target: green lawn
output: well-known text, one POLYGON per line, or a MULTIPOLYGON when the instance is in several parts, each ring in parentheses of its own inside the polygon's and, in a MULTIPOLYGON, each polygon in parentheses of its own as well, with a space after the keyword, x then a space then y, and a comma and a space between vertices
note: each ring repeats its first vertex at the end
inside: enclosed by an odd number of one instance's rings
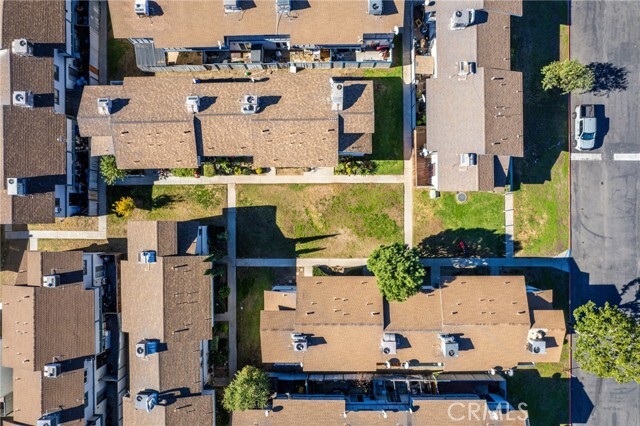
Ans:
POLYGON ((378 245, 403 241, 403 189, 401 185, 356 184, 352 185, 241 185, 237 187, 238 257, 367 257, 378 245))
POLYGON ((108 77, 109 80, 121 80, 126 76, 137 76, 146 75, 136 65, 135 53, 133 45, 127 39, 114 39, 110 19, 109 20, 109 26, 107 43, 108 77))
POLYGON ((414 194, 414 244, 420 247, 424 255, 430 257, 442 257, 457 256, 461 254, 457 246, 457 240, 464 240, 469 250, 469 255, 486 257, 503 256, 505 251, 504 238, 504 196, 500 194, 479 192, 469 193, 467 202, 460 204, 456 202, 454 193, 442 193, 440 198, 430 199, 429 190, 415 189, 414 194))
POLYGON ((563 1, 548 2, 523 2, 523 17, 514 20, 512 27, 512 69, 523 71, 524 105, 524 136, 525 158, 514 159, 514 187, 516 191, 514 195, 514 226, 517 254, 531 256, 554 256, 568 248, 569 228, 568 142, 567 138, 568 98, 556 92, 542 91, 540 70, 543 66, 568 54, 567 3, 563 1))
MULTIPOLYGON (((560 363, 541 363, 530 369, 521 369, 516 371, 513 377, 507 377, 508 382, 507 391, 509 401, 515 406, 521 402, 526 403, 532 425, 542 425, 557 426, 569 423, 569 395, 570 377, 568 373, 570 371, 569 346, 566 338, 560 363)), ((524 275, 527 284, 540 289, 553 289, 554 308, 563 309, 567 320, 569 313, 569 274, 550 268, 530 268, 528 269, 503 269, 501 273, 506 274, 524 275)))
POLYGON ((117 217, 112 210, 107 217, 107 232, 109 238, 121 238, 126 237, 127 222, 131 220, 172 220, 183 221, 199 219, 204 223, 211 224, 223 224, 222 212, 226 204, 226 187, 219 185, 156 185, 152 186, 120 186, 108 187, 108 201, 110 206, 122 197, 129 196, 133 198, 137 207, 129 217, 117 217))
POLYGON ((260 312, 264 306, 264 291, 272 288, 275 278, 274 270, 269 268, 238 268, 237 273, 237 339, 238 361, 238 370, 247 365, 260 365, 261 361, 260 334, 260 312))
POLYGON ((373 153, 370 157, 376 164, 376 175, 403 174, 403 133, 402 129, 403 119, 402 78, 402 67, 395 67, 387 69, 364 69, 364 76, 374 81, 375 108, 376 115, 375 130, 373 137, 373 153))

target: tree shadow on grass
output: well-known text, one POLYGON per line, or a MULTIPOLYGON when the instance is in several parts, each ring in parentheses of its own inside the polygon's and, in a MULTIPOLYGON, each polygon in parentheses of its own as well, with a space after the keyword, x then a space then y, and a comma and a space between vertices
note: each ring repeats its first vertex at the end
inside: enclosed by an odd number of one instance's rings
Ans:
POLYGON ((625 91, 628 86, 628 80, 627 78, 628 72, 626 68, 617 66, 611 63, 592 62, 587 66, 594 74, 595 78, 595 82, 594 86, 590 92, 597 96, 607 96, 612 92, 625 91))
MULTIPOLYGON (((420 242, 417 247, 420 253, 421 257, 503 257, 505 254, 505 234, 494 230, 479 228, 473 228, 465 229, 461 228, 459 229, 448 229, 437 234, 427 237, 420 242), (466 250, 461 249, 460 241, 464 242, 466 250)), ((519 243, 515 240, 514 244, 516 252, 519 248, 519 243)))
POLYGON ((325 249, 319 242, 324 239, 336 236, 337 234, 318 235, 298 238, 288 238, 283 234, 276 221, 277 206, 254 206, 236 208, 237 236, 237 254, 239 258, 292 258, 307 254, 321 251, 325 249), (306 248, 298 248, 297 244, 306 244, 306 248), (313 244, 312 248, 307 246, 313 244))

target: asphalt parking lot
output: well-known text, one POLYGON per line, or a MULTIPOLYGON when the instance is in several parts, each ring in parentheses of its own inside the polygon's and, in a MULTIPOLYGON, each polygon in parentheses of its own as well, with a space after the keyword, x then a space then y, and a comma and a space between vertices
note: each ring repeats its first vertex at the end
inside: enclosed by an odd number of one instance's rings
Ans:
MULTIPOLYGON (((575 261, 572 277, 572 304, 574 308, 590 299, 600 303, 610 301, 637 313, 640 281, 640 204, 637 199, 640 189, 640 47, 640 1, 573 1, 571 8, 571 58, 592 65, 597 77, 596 91, 572 97, 572 112, 577 104, 595 104, 598 123, 596 147, 593 151, 581 153, 572 150, 571 173, 571 209, 572 255, 575 261)), ((640 389, 638 383, 621 385, 611 380, 598 379, 575 368, 576 379, 572 385, 572 420, 574 424, 607 425, 640 425, 640 389)))

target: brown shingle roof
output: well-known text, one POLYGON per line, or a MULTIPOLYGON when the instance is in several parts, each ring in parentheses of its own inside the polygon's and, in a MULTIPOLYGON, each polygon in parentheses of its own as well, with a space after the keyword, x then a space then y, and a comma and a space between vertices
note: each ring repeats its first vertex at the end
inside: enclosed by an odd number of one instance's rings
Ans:
POLYGON ((53 84, 54 80, 53 49, 65 46, 65 1, 4 0, 0 6, 3 10, 1 16, 2 45, 7 51, 10 73, 9 81, 10 91, 20 90, 31 91, 34 95, 35 108, 14 107, 10 104, 2 106, 2 134, 0 138, 2 166, 0 173, 0 204, 4 213, 0 216, 2 223, 35 223, 54 222, 54 184, 63 184, 66 171, 66 145, 63 138, 66 134, 66 119, 64 114, 55 114, 53 107, 53 84), (9 177, 28 178, 27 187, 30 197, 6 196, 6 181, 9 177), (10 53, 12 41, 19 38, 28 38, 34 45, 34 56, 25 57, 10 53))
POLYGON ((261 312, 261 335, 263 363, 302 363, 304 371, 344 372, 373 371, 385 368, 384 363, 391 360, 408 361, 417 369, 443 369, 447 371, 481 371, 496 367, 511 368, 522 362, 550 362, 559 360, 564 334, 564 320, 561 311, 536 311, 533 326, 523 277, 501 276, 471 276, 467 277, 442 277, 440 288, 421 293, 402 303, 390 302, 386 312, 382 312, 383 302, 373 277, 319 277, 298 279, 296 310, 266 310, 261 312), (527 351, 526 346, 529 330, 540 328, 546 330, 547 353, 535 355, 527 351), (442 352, 440 334, 453 334, 459 343, 460 355, 456 358, 445 358, 442 352), (397 354, 384 355, 381 350, 381 340, 384 332, 397 334, 399 342, 397 354), (309 349, 305 352, 294 352, 291 337, 292 332, 308 335, 309 349))
POLYGON ((442 191, 492 190, 495 186, 493 158, 479 158, 483 155, 523 156, 523 115, 522 76, 520 72, 510 71, 510 15, 504 11, 518 11, 518 2, 487 2, 469 0, 441 2, 432 7, 443 18, 436 21, 437 35, 436 76, 426 81, 427 106, 427 149, 437 152, 437 188, 442 191), (456 9, 474 8, 479 9, 485 6, 491 12, 485 13, 487 20, 461 30, 453 31, 449 29, 449 19, 456 9), (476 62, 476 73, 458 78, 458 63, 464 61, 476 62), (478 153, 478 166, 460 167, 460 154, 478 153))
MULTIPOLYGON (((126 78, 123 86, 85 86, 78 116, 80 132, 85 136, 113 136, 118 168, 146 168, 195 167, 198 153, 205 156, 252 156, 257 167, 301 167, 334 166, 338 160, 339 139, 343 135, 370 135, 374 129, 373 85, 371 81, 345 81, 344 111, 331 111, 329 73, 304 73, 294 76, 284 72, 275 72, 253 83, 249 81, 209 81, 194 85, 189 77, 126 78), (261 111, 254 115, 242 114, 241 103, 244 96, 249 94, 260 97, 261 111), (109 96, 115 102, 110 116, 99 116, 96 99, 109 96), (200 113, 188 114, 185 105, 186 96, 200 95, 200 113), (344 131, 340 129, 338 118, 343 120, 344 131)), ((351 151, 372 152, 366 136, 361 143, 352 144, 351 151)))
POLYGON ((45 413, 62 409, 62 422, 83 418, 84 375, 83 370, 83 359, 95 356, 95 291, 83 289, 82 252, 28 252, 24 263, 28 272, 19 276, 19 285, 3 287, 3 344, 2 353, 3 365, 14 369, 14 417, 16 421, 32 424, 45 413), (43 365, 54 361, 62 363, 62 375, 55 378, 43 378, 43 365), (60 275, 61 286, 53 288, 41 287, 42 275, 53 273, 60 275))
POLYGON ((383 415, 382 410, 347 410, 345 400, 338 397, 317 397, 313 399, 274 399, 272 409, 265 415, 265 410, 257 410, 237 411, 233 413, 232 422, 233 426, 274 426, 296 426, 302 423, 314 426, 342 426, 346 424, 353 426, 400 425, 443 426, 453 426, 463 424, 469 426, 498 426, 503 425, 524 426, 528 424, 528 413, 524 411, 512 411, 509 416, 503 415, 497 420, 488 418, 486 401, 471 397, 454 397, 445 399, 431 398, 412 398, 413 412, 403 411, 386 411, 383 415))
POLYGON ((197 395, 202 391, 201 354, 201 342, 212 338, 212 293, 210 277, 204 274, 210 264, 204 262, 205 256, 190 256, 181 254, 189 252, 197 231, 197 223, 155 222, 130 222, 128 228, 129 260, 121 263, 122 277, 122 330, 128 334, 129 342, 130 391, 132 396, 145 389, 152 389, 161 393, 161 398, 168 398, 167 405, 155 407, 151 413, 135 410, 134 402, 126 397, 124 403, 124 424, 178 424, 182 425, 211 424, 213 417, 213 399, 211 395, 197 395), (161 347, 160 351, 145 358, 138 358, 135 353, 135 345, 143 339, 157 339, 161 347), (137 253, 143 250, 157 250, 157 262, 150 264, 137 264, 137 253), (179 397, 174 399, 170 394, 179 397))
POLYGON ((400 0, 385 0, 383 16, 372 16, 367 13, 367 0, 340 2, 333 0, 310 0, 297 8, 293 1, 293 12, 288 16, 277 17, 273 0, 254 0, 250 5, 240 2, 245 9, 242 13, 225 14, 221 2, 200 0, 192 1, 160 0, 157 3, 161 11, 150 18, 138 18, 131 3, 123 0, 108 0, 115 38, 153 38, 157 47, 217 47, 219 42, 224 42, 225 36, 240 35, 290 35, 292 45, 330 45, 337 44, 360 45, 364 34, 392 33, 395 26, 403 26, 404 2, 400 0))

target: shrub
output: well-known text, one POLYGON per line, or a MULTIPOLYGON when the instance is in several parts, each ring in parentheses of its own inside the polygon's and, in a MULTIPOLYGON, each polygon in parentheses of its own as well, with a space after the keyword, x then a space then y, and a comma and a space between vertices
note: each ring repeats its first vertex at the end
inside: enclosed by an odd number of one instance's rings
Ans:
POLYGON ((127 170, 118 169, 117 166, 115 156, 111 155, 107 155, 102 157, 100 161, 100 171, 107 185, 113 185, 119 180, 123 179, 127 175, 127 170))
POLYGON ((381 246, 372 253, 367 262, 368 269, 376 276, 379 289, 385 298, 389 301, 404 301, 409 297, 417 293, 422 285, 425 272, 416 249, 397 243, 387 246, 381 246))
POLYGON ((187 168, 176 168, 170 170, 171 175, 178 177, 194 177, 195 173, 196 173, 197 169, 187 168))
POLYGON ((221 286, 218 290, 218 296, 221 298, 227 298, 229 297, 231 293, 231 289, 230 287, 225 285, 226 286, 221 286))
POLYGON ((562 61, 555 61, 543 67, 541 71, 543 76, 542 85, 544 90, 549 90, 557 88, 561 90, 563 94, 574 92, 586 92, 593 89, 595 82, 595 74, 589 67, 575 60, 566 60, 562 61))
POLYGON ((214 164, 210 163, 205 163, 202 165, 203 175, 203 176, 207 177, 211 177, 215 176, 216 172, 214 164))
POLYGON ((344 157, 346 158, 341 158, 339 163, 335 170, 335 174, 342 175, 370 175, 374 173, 375 169, 375 165, 372 161, 366 160, 358 160, 348 157, 344 157))
POLYGON ((113 207, 116 215, 120 217, 124 217, 128 216, 132 213, 135 208, 135 203, 132 197, 123 197, 114 203, 113 207))
POLYGON ((254 170, 256 174, 261 175, 263 173, 263 169, 261 168, 257 168, 254 170))
POLYGON ((262 409, 268 404, 270 392, 270 383, 268 375, 264 372, 253 366, 246 366, 238 372, 230 384, 224 389, 223 404, 224 408, 229 411, 241 411, 255 409, 262 409))

